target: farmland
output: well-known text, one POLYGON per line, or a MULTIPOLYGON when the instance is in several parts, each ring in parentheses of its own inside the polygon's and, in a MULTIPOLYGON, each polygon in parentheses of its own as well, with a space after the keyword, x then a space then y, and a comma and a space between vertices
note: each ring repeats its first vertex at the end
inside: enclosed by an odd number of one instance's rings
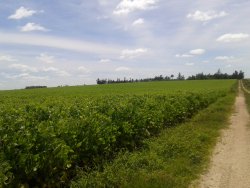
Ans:
MULTIPOLYGON (((147 140, 159 136, 163 130, 172 128, 186 121, 215 102, 230 95, 236 80, 212 80, 210 81, 182 81, 141 83, 69 87, 31 90, 1 91, 0 96, 0 186, 28 186, 32 187, 36 185, 43 186, 67 186, 74 177, 78 176, 78 170, 91 173, 94 169, 103 169, 104 164, 113 160, 122 152, 132 152, 145 149, 147 140)), ((165 136, 170 138, 173 133, 169 131, 165 136)), ((198 160, 194 154, 191 160, 198 160)), ((172 151, 164 150, 171 156, 172 151)), ((118 183, 113 186, 121 185, 118 183)))
POLYGON ((248 111, 250 112, 250 92, 249 94, 250 88, 250 80, 248 79, 244 79, 242 82, 242 83, 244 87, 247 91, 244 92, 245 96, 246 103, 248 107, 248 111))

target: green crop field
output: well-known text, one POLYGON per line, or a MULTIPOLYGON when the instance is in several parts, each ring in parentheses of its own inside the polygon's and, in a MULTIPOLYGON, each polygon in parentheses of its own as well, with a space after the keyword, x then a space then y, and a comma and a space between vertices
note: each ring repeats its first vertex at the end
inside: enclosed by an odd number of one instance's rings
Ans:
POLYGON ((72 96, 96 96, 124 94, 148 94, 163 93, 163 94, 176 92, 177 91, 197 91, 218 90, 222 90, 230 88, 230 87, 234 81, 230 80, 198 80, 196 81, 174 81, 148 82, 134 83, 118 84, 98 85, 84 86, 80 86, 56 88, 44 89, 24 90, 6 91, 0 91, 0 96, 26 97, 33 97, 37 98, 45 96, 63 96, 67 97, 72 96))
MULTIPOLYGON (((244 79, 242 82, 242 83, 246 90, 247 89, 249 92, 250 90, 250 79, 244 79)), ((248 111, 250 112, 250 93, 246 92, 244 92, 245 96, 246 103, 248 107, 248 111)))
POLYGON ((48 186, 52 187, 67 186, 77 174, 79 169, 88 173, 91 169, 102 168, 103 163, 113 160, 118 152, 125 151, 134 151, 144 147, 144 140, 159 135, 162 130, 169 127, 173 127, 185 121, 220 98, 227 96, 237 82, 233 80, 211 80, 209 81, 180 81, 135 83, 106 85, 70 87, 26 90, 0 91, 0 186, 21 187, 48 186))

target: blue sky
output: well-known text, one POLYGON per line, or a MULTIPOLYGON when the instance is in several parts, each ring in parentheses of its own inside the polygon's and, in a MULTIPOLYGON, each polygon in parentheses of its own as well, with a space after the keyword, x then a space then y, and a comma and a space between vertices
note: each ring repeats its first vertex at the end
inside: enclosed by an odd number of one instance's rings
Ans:
POLYGON ((243 70, 246 76, 250 77, 249 69, 250 49, 250 1, 244 0, 211 0, 207 1, 195 0, 93 0, 75 0, 67 1, 45 0, 41 1, 29 0, 11 0, 5 1, 1 0, 0 5, 0 89, 16 89, 31 85, 43 85, 52 86, 65 85, 94 84, 97 78, 139 78, 152 77, 156 75, 177 75, 179 71, 186 76, 201 72, 208 73, 215 73, 219 68, 224 72, 231 73, 235 70, 243 70))

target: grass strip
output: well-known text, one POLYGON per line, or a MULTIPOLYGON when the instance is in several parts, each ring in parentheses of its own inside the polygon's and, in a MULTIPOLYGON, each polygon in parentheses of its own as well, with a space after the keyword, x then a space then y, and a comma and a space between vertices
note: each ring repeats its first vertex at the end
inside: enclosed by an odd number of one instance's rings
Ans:
POLYGON ((115 160, 105 165, 103 169, 94 171, 88 173, 81 171, 78 172, 78 178, 71 182, 71 187, 126 187, 147 188, 162 187, 166 188, 171 187, 176 187, 180 188, 184 187, 188 187, 193 180, 197 179, 207 166, 208 166, 209 158, 220 134, 220 130, 228 126, 228 120, 231 113, 235 97, 235 93, 231 93, 220 99, 215 103, 211 105, 206 109, 200 112, 188 122, 176 127, 166 129, 156 138, 150 139, 146 141, 146 148, 140 151, 131 153, 127 152, 119 154, 115 160))
POLYGON ((250 114, 250 94, 245 92, 244 92, 246 104, 247 104, 248 111, 250 114))
MULTIPOLYGON (((247 106, 249 114, 250 112, 250 93, 249 93, 244 90, 242 91, 244 91, 245 99, 247 106)), ((243 79, 242 83, 246 90, 250 91, 250 80, 248 79, 244 80, 243 79)))

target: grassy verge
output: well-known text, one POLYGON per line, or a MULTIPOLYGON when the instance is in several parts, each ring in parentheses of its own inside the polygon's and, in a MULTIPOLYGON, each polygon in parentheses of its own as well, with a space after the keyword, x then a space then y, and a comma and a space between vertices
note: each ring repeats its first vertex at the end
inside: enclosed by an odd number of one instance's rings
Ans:
POLYGON ((245 92, 244 91, 245 99, 248 109, 249 114, 250 112, 250 94, 245 92))
MULTIPOLYGON (((244 91, 245 99, 248 109, 248 110, 250 114, 250 94, 244 91)), ((249 91, 250 91, 250 80, 243 80, 244 87, 249 91)))
POLYGON ((106 164, 102 170, 98 170, 87 173, 79 171, 78 178, 72 182, 71 187, 134 187, 138 188, 157 187, 179 187, 177 188, 187 187, 194 180, 198 177, 200 173, 204 170, 208 163, 209 157, 218 137, 220 134, 220 130, 228 125, 228 118, 231 113, 234 100, 236 94, 231 93, 225 97, 220 99, 209 107, 198 114, 188 122, 176 127, 164 130, 159 137, 147 141, 147 147, 141 151, 130 153, 121 153, 112 163, 106 164))

